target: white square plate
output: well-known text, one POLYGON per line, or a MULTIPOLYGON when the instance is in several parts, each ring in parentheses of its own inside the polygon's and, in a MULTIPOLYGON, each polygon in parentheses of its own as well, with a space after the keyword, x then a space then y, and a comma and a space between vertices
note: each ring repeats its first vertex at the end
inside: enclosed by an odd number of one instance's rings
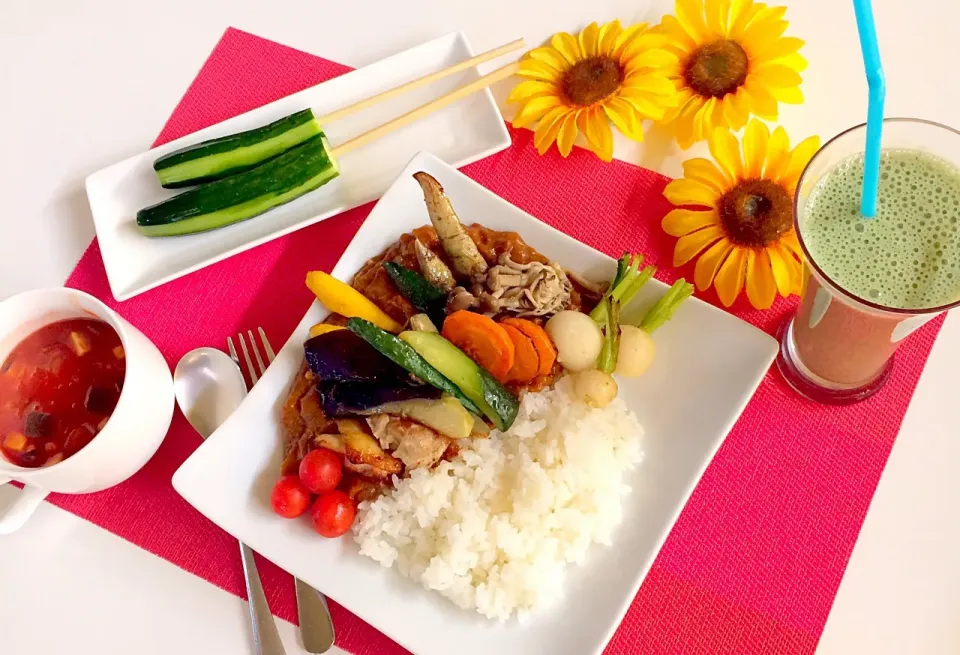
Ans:
MULTIPOLYGON (((379 198, 414 154, 426 148, 457 168, 509 147, 510 137, 490 90, 478 92, 341 158, 341 175, 322 188, 250 220, 206 233, 179 237, 147 238, 138 231, 135 220, 136 211, 176 194, 161 187, 151 164, 160 156, 187 145, 260 126, 309 107, 319 116, 474 56, 463 33, 452 33, 137 155, 90 175, 85 182, 101 252, 113 296, 121 301, 266 242, 379 198)), ((480 77, 475 67, 323 127, 334 146, 480 77)))
MULTIPOLYGON (((494 622, 462 609, 361 555, 352 539, 326 540, 316 536, 308 522, 278 520, 269 507, 269 494, 279 472, 281 448, 279 409, 301 362, 309 327, 328 314, 318 302, 313 305, 265 375, 236 412, 179 468, 172 481, 176 490, 205 515, 281 567, 303 579, 418 655, 533 655, 587 655, 601 652, 625 613, 690 493, 772 362, 778 346, 772 337, 711 305, 692 298, 657 334, 658 358, 644 377, 621 381, 620 393, 645 426, 645 461, 626 478, 634 491, 625 499, 624 519, 615 534, 613 547, 593 545, 584 564, 568 569, 564 596, 553 608, 527 621, 494 622)), ((535 249, 592 279, 609 279, 615 270, 615 261, 528 215, 429 154, 421 153, 411 162, 373 210, 332 272, 337 278, 348 281, 367 259, 376 255, 405 232, 429 222, 420 188, 411 174, 425 170, 440 180, 464 223, 480 222, 494 229, 518 231, 535 249)), ((644 287, 645 296, 634 302, 641 307, 663 294, 664 285, 655 280, 644 287)))

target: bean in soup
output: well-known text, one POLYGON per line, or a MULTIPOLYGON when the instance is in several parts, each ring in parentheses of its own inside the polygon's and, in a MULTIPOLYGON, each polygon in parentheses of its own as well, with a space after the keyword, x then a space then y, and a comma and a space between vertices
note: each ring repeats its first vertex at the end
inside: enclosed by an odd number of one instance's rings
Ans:
POLYGON ((119 337, 113 328, 101 320, 78 318, 51 323, 32 333, 17 345, 0 366, 0 451, 6 459, 18 466, 33 468, 55 464, 71 456, 88 444, 105 425, 119 400, 125 374, 125 354, 119 337))

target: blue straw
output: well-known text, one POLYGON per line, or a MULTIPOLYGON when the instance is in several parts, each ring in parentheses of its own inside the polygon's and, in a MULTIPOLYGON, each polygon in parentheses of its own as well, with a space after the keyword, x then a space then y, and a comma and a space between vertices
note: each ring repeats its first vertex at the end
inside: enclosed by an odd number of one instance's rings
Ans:
POLYGON ((880 57, 874 17, 870 0, 853 0, 866 76, 868 84, 869 94, 861 210, 862 217, 871 219, 876 216, 881 148, 881 138, 886 88, 885 79, 880 57))

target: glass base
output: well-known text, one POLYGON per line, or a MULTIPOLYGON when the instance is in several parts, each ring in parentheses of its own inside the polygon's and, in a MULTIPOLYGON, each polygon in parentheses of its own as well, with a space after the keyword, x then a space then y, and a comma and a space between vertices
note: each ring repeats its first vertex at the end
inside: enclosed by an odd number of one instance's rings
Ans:
POLYGON ((831 383, 816 376, 804 366, 796 351, 793 340, 793 315, 781 324, 777 336, 780 343, 779 353, 776 361, 777 366, 787 383, 799 394, 816 402, 833 405, 844 405, 856 403, 865 400, 881 389, 888 379, 893 365, 893 357, 890 358, 876 378, 863 386, 845 387, 831 383))

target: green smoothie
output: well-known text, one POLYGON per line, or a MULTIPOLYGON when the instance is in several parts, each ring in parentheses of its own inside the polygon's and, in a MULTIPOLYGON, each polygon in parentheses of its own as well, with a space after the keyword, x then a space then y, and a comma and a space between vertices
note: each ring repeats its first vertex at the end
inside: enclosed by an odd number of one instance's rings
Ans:
POLYGON ((812 258, 831 280, 848 292, 877 304, 897 309, 926 309, 945 305, 960 299, 960 170, 941 159, 915 150, 890 149, 882 153, 877 218, 864 220, 859 213, 863 172, 863 155, 857 155, 844 160, 820 180, 808 198, 801 225, 802 238, 812 258))

